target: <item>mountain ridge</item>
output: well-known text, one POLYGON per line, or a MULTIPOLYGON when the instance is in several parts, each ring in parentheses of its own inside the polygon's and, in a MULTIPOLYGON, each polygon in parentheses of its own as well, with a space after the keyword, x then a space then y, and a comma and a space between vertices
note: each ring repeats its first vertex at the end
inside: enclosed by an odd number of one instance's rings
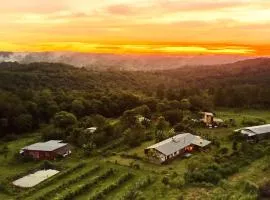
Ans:
POLYGON ((39 62, 62 63, 73 65, 77 67, 83 67, 96 70, 111 70, 144 71, 159 70, 174 69, 188 66, 199 65, 218 65, 223 64, 232 63, 243 60, 253 58, 255 58, 251 56, 235 55, 150 55, 128 54, 101 54, 89 53, 67 52, 4 52, 0 52, 0 62, 18 62, 23 64, 27 64, 35 62, 39 62))

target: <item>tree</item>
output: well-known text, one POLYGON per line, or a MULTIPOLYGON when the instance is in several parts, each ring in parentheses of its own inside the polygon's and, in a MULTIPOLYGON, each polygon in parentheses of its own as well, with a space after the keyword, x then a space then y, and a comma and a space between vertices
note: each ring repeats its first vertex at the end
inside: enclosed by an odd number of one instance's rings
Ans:
POLYGON ((165 95, 165 85, 163 84, 159 84, 157 88, 156 96, 160 99, 163 99, 165 95))
POLYGON ((155 137, 156 142, 159 142, 165 139, 166 139, 166 132, 165 132, 168 128, 169 127, 169 123, 166 121, 164 117, 160 117, 158 120, 158 122, 156 126, 155 137))
POLYGON ((181 120, 182 122, 183 117, 182 113, 178 110, 168 110, 170 111, 166 111, 164 114, 165 118, 172 126, 180 122, 181 120))
POLYGON ((233 141, 232 148, 235 152, 236 151, 238 150, 238 142, 237 141, 233 141))
POLYGON ((177 132, 184 132, 186 130, 186 126, 181 123, 177 123, 174 127, 174 130, 177 132))
POLYGON ((191 103, 190 103, 189 99, 182 99, 180 102, 180 106, 182 110, 187 110, 191 107, 191 103))
POLYGON ((33 130, 32 129, 33 122, 32 115, 28 114, 23 114, 19 115, 19 116, 15 118, 14 125, 16 130, 20 133, 25 132, 33 130))
POLYGON ((158 102, 159 101, 155 98, 148 98, 143 100, 145 101, 143 103, 148 106, 151 111, 154 112, 156 111, 156 106, 158 102))
POLYGON ((60 128, 64 128, 64 129, 69 127, 70 126, 74 125, 77 121, 77 119, 75 115, 71 113, 65 111, 61 111, 57 113, 56 113, 54 117, 54 122, 55 126, 60 128))
POLYGON ((173 101, 169 101, 170 108, 173 109, 181 109, 181 103, 180 102, 176 100, 171 100, 173 101))
POLYGON ((127 110, 127 112, 126 110, 121 118, 121 121, 124 126, 128 128, 129 127, 131 127, 135 125, 136 123, 137 118, 136 117, 136 112, 133 110, 127 110))
POLYGON ((75 99, 77 100, 73 100, 71 105, 71 109, 72 113, 73 113, 77 116, 82 116, 85 109, 84 105, 82 101, 83 100, 75 99))
POLYGON ((5 135, 8 130, 9 122, 7 118, 0 118, 0 137, 5 135))
POLYGON ((132 147, 134 147, 140 145, 143 140, 145 139, 145 135, 144 130, 141 124, 137 123, 134 124, 136 125, 131 128, 126 129, 126 131, 124 133, 125 139, 125 143, 132 147))
POLYGON ((83 145, 83 150, 85 155, 88 156, 92 153, 92 151, 96 149, 96 145, 92 142, 91 141, 83 145))
POLYGON ((54 101, 52 91, 48 89, 43 89, 36 98, 36 100, 38 107, 38 112, 41 119, 47 122, 49 122, 49 121, 59 109, 58 104, 54 101))
POLYGON ((6 145, 2 148, 1 153, 3 153, 3 154, 5 158, 6 159, 8 155, 9 151, 8 145, 7 147, 6 145))
POLYGON ((157 112, 161 113, 167 110, 168 108, 168 107, 165 103, 161 102, 159 103, 157 103, 156 108, 157 112))
POLYGON ((148 106, 147 105, 143 105, 138 107, 137 107, 132 110, 135 112, 135 113, 143 116, 149 118, 151 117, 151 112, 148 106))

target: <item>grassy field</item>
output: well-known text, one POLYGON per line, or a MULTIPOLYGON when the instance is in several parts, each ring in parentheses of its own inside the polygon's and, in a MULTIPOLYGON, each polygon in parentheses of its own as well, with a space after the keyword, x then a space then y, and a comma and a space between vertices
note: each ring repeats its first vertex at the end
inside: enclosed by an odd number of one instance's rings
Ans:
MULTIPOLYGON (((221 183, 217 185, 209 187, 195 186, 172 187, 162 183, 162 179, 166 176, 172 180, 176 179, 182 179, 187 169, 187 165, 191 160, 195 160, 201 163, 211 163, 216 149, 212 148, 205 152, 195 152, 192 157, 188 159, 178 158, 166 165, 158 165, 148 162, 144 154, 144 148, 154 143, 154 141, 149 141, 136 148, 125 150, 118 148, 112 150, 113 154, 105 157, 99 156, 91 157, 87 158, 82 156, 80 150, 74 149, 72 155, 64 159, 52 162, 57 166, 63 167, 61 173, 83 162, 85 165, 65 175, 60 178, 54 177, 48 180, 51 184, 38 185, 36 190, 28 189, 21 189, 13 187, 11 183, 18 174, 23 174, 38 167, 43 162, 19 162, 13 157, 21 148, 40 139, 39 134, 30 134, 17 140, 6 143, 0 143, 0 149, 7 145, 9 150, 8 156, 0 155, 0 183, 5 186, 8 190, 0 189, 0 199, 6 200, 11 199, 24 199, 28 200, 45 199, 61 199, 71 191, 77 194, 72 199, 81 200, 94 198, 97 193, 103 193, 102 198, 108 200, 129 199, 124 197, 133 189, 136 188, 136 195, 145 199, 167 199, 171 200, 186 199, 190 200, 199 199, 214 199, 217 193, 231 193, 237 197, 245 198, 245 191, 239 188, 239 184, 243 181, 249 180, 255 183, 259 184, 270 177, 270 169, 265 170, 265 165, 268 160, 266 157, 261 158, 240 169, 239 172, 229 177, 221 183), (151 182, 142 187, 134 187, 147 177, 151 177, 151 182), (129 173, 133 175, 130 178, 120 183, 117 183, 122 176, 129 173), (114 170, 112 174, 101 179, 100 177, 110 169, 114 170), (136 154, 139 159, 127 158, 123 154, 133 155, 136 154), (99 167, 96 171, 91 171, 95 165, 99 167), (81 186, 86 188, 80 191, 81 186), (135 170, 134 163, 138 166, 135 170), (116 186, 111 186, 115 182, 116 186)), ((228 119, 232 118, 236 120, 236 127, 230 128, 206 129, 198 127, 197 131, 204 135, 217 138, 220 142, 221 147, 227 147, 231 152, 232 148, 232 144, 228 137, 234 129, 241 127, 241 122, 244 118, 257 117, 262 118, 270 122, 270 111, 242 110, 221 110, 216 112, 217 116, 224 119, 228 119)))

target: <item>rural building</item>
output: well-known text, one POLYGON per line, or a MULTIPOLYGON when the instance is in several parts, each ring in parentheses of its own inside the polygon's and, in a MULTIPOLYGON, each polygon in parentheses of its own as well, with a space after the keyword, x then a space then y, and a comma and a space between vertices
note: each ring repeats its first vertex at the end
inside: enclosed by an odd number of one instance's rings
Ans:
POLYGON ((139 115, 138 117, 137 115, 137 119, 141 124, 144 120, 146 122, 150 122, 151 120, 143 116, 139 115))
POLYGON ((200 120, 202 122, 208 127, 211 128, 215 127, 224 126, 224 120, 223 120, 219 118, 214 117, 214 114, 210 112, 202 112, 200 113, 202 117, 200 120))
POLYGON ((202 117, 201 120, 202 122, 206 124, 206 126, 208 126, 212 125, 214 117, 214 114, 209 112, 201 112, 202 117))
POLYGON ((270 124, 264 124, 266 125, 261 125, 257 126, 247 127, 235 130, 235 132, 239 132, 247 138, 247 140, 251 140, 255 141, 267 138, 270 138, 270 124))
POLYGON ((49 140, 51 141, 37 143, 27 146, 21 149, 20 153, 25 156, 30 156, 37 160, 52 160, 59 156, 65 157, 71 153, 71 151, 70 147, 68 143, 62 143, 62 140, 49 140))
POLYGON ((92 133, 96 132, 97 128, 98 127, 89 127, 91 128, 87 128, 86 131, 92 133))
POLYGON ((145 149, 144 151, 148 158, 153 161, 157 161, 159 163, 163 163, 180 155, 182 155, 186 153, 189 153, 196 149, 200 149, 205 147, 211 143, 210 141, 202 139, 200 136, 193 135, 189 133, 182 133, 184 134, 179 134, 175 136, 155 144, 145 149))

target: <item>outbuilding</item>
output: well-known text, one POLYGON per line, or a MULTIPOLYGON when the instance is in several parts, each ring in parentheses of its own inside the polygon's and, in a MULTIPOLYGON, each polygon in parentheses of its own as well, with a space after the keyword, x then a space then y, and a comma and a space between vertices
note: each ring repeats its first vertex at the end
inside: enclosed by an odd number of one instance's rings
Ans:
POLYGON ((57 157, 60 156, 64 157, 70 154, 71 153, 71 149, 69 144, 67 143, 62 143, 62 140, 52 140, 45 142, 41 142, 30 145, 22 148, 20 152, 23 156, 28 156, 32 157, 37 160, 53 160, 57 157))
POLYGON ((267 138, 270 138, 270 124, 264 124, 266 125, 261 125, 257 126, 247 127, 235 130, 235 132, 241 133, 247 140, 256 141, 267 138))

